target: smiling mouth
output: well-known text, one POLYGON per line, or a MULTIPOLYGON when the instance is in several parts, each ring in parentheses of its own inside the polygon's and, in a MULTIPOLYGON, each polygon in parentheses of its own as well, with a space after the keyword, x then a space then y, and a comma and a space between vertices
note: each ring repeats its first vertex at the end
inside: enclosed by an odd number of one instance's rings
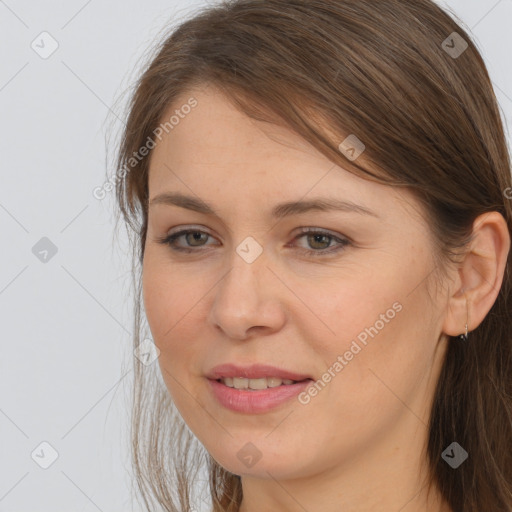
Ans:
POLYGON ((215 380, 218 382, 230 388, 239 390, 254 391, 263 390, 283 386, 290 386, 298 383, 307 381, 312 379, 304 379, 301 381, 297 381, 289 379, 282 379, 278 377, 269 377, 253 379, 234 377, 225 377, 215 380))

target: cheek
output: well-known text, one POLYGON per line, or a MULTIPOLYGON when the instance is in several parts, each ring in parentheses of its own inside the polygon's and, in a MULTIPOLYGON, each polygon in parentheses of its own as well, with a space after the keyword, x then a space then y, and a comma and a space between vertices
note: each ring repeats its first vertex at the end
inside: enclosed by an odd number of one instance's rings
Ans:
POLYGON ((320 400, 332 407, 331 412, 339 422, 344 422, 343 430, 347 436, 370 435, 372 431, 391 429, 398 418, 409 415, 411 421, 417 421, 415 416, 427 418, 426 397, 433 392, 433 378, 430 374, 434 363, 435 333, 428 316, 428 299, 419 291, 409 296, 397 289, 392 294, 376 296, 360 310, 355 302, 356 294, 351 296, 351 300, 339 300, 336 307, 343 306, 345 314, 339 314, 337 320, 333 313, 333 329, 337 332, 336 341, 329 346, 322 347, 326 366, 335 374, 320 400))
POLYGON ((316 349, 334 358, 350 349, 353 341, 357 341, 361 347, 369 346, 369 340, 381 338, 385 336, 374 336, 383 334, 391 330, 391 326, 399 321, 400 314, 396 309, 403 309, 397 300, 400 294, 393 285, 373 279, 357 275, 338 280, 332 280, 323 287, 310 282, 300 288, 310 312, 302 318, 307 319, 310 338, 314 343, 316 349))
POLYGON ((192 279, 180 277, 175 270, 171 270, 168 263, 159 263, 150 257, 144 263, 142 282, 142 288, 145 312, 154 343, 160 352, 158 359, 161 374, 173 401, 181 412, 186 416, 189 396, 183 389, 191 389, 189 369, 194 368, 194 362, 197 357, 197 348, 193 341, 199 339, 198 325, 193 316, 197 310, 193 306, 198 302, 197 291, 192 279))
POLYGON ((173 344, 180 345, 177 340, 191 339, 192 332, 186 332, 196 324, 190 321, 193 317, 199 302, 204 292, 199 288, 201 284, 191 276, 183 277, 183 272, 179 272, 167 262, 161 262, 156 256, 148 255, 144 262, 142 280, 142 287, 144 307, 149 326, 155 343, 161 351, 167 351, 173 348, 173 344))
POLYGON ((386 398, 390 393, 379 377, 399 392, 408 395, 410 390, 422 376, 431 362, 435 336, 429 316, 429 299, 420 286, 411 293, 418 280, 418 271, 404 261, 402 265, 374 266, 365 278, 359 275, 346 276, 323 287, 310 282, 302 287, 303 297, 307 298, 307 305, 313 313, 304 316, 300 328, 312 342, 314 349, 324 362, 325 378, 331 383, 327 386, 329 398, 338 402, 350 401, 351 397, 378 403, 383 394, 386 398))

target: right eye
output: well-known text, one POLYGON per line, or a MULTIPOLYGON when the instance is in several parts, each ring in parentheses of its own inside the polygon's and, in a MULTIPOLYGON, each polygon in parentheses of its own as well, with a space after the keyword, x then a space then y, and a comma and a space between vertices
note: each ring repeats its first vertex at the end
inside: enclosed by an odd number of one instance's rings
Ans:
POLYGON ((207 238, 212 236, 203 231, 195 229, 185 229, 171 234, 158 239, 158 242, 169 246, 172 250, 189 253, 196 252, 194 249, 190 249, 190 247, 197 247, 204 246, 200 242, 209 239, 207 238), (192 243, 187 247, 180 247, 176 242, 180 237, 185 236, 186 243, 192 243), (196 242, 199 242, 196 246, 196 242))

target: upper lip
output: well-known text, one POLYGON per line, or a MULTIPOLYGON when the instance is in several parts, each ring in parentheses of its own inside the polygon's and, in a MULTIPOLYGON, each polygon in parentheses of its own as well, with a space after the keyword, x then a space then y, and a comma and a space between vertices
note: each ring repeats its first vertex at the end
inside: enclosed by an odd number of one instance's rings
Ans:
POLYGON ((255 379, 267 377, 275 377, 283 379, 287 379, 296 381, 300 381, 312 378, 309 376, 269 365, 259 364, 254 364, 246 366, 237 365, 228 363, 216 366, 210 370, 206 376, 210 379, 217 380, 224 377, 238 377, 251 379, 255 379))

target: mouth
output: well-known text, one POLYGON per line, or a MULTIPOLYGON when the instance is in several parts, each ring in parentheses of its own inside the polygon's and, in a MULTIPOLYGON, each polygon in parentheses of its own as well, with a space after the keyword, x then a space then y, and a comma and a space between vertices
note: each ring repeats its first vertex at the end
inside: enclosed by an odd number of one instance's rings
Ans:
POLYGON ((244 391, 257 391, 286 386, 291 386, 298 383, 302 383, 313 379, 307 378, 300 380, 285 379, 278 377, 267 377, 252 379, 240 377, 223 377, 214 380, 219 383, 231 388, 244 391))
POLYGON ((212 395, 218 404, 237 413, 250 414, 265 413, 290 403, 292 399, 304 391, 313 381, 311 374, 303 373, 267 364, 255 363, 249 365, 230 363, 226 363, 214 367, 206 374, 212 395))
POLYGON ((211 394, 218 404, 236 413, 249 414, 262 414, 290 404, 292 400, 302 393, 313 383, 313 379, 307 378, 300 380, 285 379, 274 377, 253 378, 227 377, 220 377, 216 379, 208 378, 211 394))

